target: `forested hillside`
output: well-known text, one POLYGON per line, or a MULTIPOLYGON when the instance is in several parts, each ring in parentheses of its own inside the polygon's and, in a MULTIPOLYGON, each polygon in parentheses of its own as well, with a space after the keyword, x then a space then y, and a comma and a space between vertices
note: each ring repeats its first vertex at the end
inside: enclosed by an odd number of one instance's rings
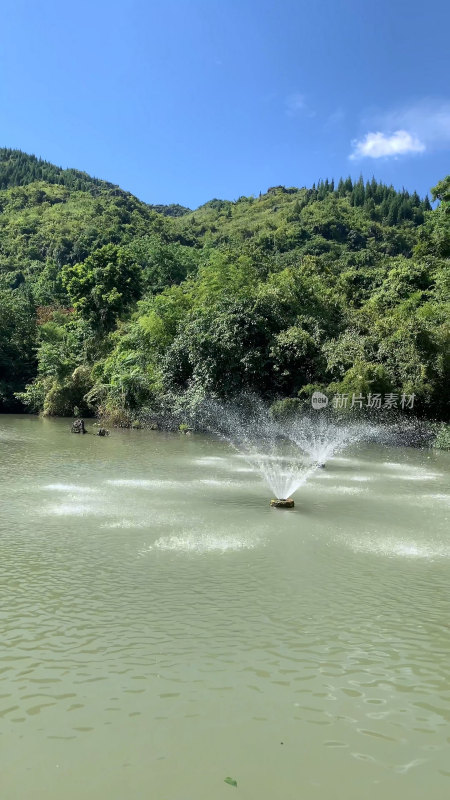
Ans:
POLYGON ((131 423, 141 408, 156 410, 193 405, 205 395, 228 396, 246 388, 270 399, 304 396, 315 386, 334 392, 389 392, 415 394, 418 414, 448 419, 450 375, 450 176, 432 190, 438 205, 433 211, 428 200, 372 181, 326 181, 310 188, 273 187, 259 197, 240 197, 237 201, 213 200, 193 211, 180 206, 148 206, 118 187, 75 170, 64 170, 18 151, 0 149, 0 396, 3 410, 24 410, 60 415, 105 413, 124 423, 131 423))

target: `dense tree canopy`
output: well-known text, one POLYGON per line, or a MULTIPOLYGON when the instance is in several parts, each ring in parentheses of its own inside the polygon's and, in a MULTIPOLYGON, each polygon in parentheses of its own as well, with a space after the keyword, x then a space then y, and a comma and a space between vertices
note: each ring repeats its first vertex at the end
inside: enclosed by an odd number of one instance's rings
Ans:
POLYGON ((450 178, 445 178, 432 190, 435 208, 415 193, 399 192, 374 180, 321 181, 311 188, 272 187, 263 195, 230 201, 214 199, 192 212, 180 206, 148 206, 119 188, 75 170, 64 170, 18 151, 0 150, 0 291, 1 399, 5 410, 20 402, 31 410, 54 414, 105 411, 127 422, 143 407, 156 408, 195 403, 206 393, 225 397, 246 388, 273 399, 302 396, 312 385, 332 392, 386 392, 415 394, 418 413, 448 418, 450 359, 449 305, 450 295, 450 178))
POLYGON ((23 290, 17 291, 10 289, 0 289, 0 407, 4 410, 11 410, 18 406, 14 395, 27 381, 32 380, 36 369, 35 343, 36 339, 36 321, 33 303, 27 292, 23 290))
POLYGON ((62 280, 75 311, 83 318, 91 322, 94 329, 100 332, 109 332, 133 301, 138 299, 140 295, 141 271, 138 265, 130 253, 116 245, 109 244, 95 251, 81 263, 64 267, 62 271, 62 280))

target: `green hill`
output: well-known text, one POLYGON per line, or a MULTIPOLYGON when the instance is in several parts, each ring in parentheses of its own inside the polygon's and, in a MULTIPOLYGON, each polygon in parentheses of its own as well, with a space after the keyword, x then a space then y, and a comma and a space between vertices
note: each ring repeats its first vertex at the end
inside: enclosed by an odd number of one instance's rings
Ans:
POLYGON ((95 194, 97 190, 104 188, 115 189, 120 191, 118 187, 104 181, 94 178, 83 172, 73 169, 63 169, 33 155, 29 155, 19 150, 0 148, 0 189, 7 189, 16 186, 24 186, 37 181, 43 181, 47 183, 63 185, 72 190, 90 191, 95 194))
POLYGON ((194 211, 178 206, 149 206, 118 187, 75 170, 64 170, 15 150, 0 150, 0 392, 4 410, 23 407, 50 414, 107 413, 128 423, 142 407, 156 410, 193 405, 206 393, 224 397, 246 388, 273 399, 303 397, 315 386, 330 392, 415 394, 417 410, 424 415, 448 417, 449 341, 450 178, 434 189, 440 204, 432 211, 428 199, 372 181, 324 181, 311 188, 271 187, 264 195, 231 201, 214 199, 194 211))

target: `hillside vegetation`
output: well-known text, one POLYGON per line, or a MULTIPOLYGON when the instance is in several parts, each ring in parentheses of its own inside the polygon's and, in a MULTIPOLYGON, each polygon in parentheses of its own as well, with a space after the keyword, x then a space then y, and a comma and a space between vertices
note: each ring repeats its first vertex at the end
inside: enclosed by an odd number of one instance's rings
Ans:
POLYGON ((432 190, 439 203, 433 211, 428 200, 372 181, 321 182, 311 188, 273 187, 259 197, 241 197, 235 202, 215 199, 193 211, 180 206, 149 206, 118 187, 75 170, 64 170, 16 150, 0 150, 0 400, 3 410, 25 410, 60 415, 104 413, 127 425, 144 409, 155 411, 194 406, 204 395, 229 396, 241 390, 252 390, 270 399, 304 397, 314 387, 333 393, 414 393, 416 411, 425 416, 448 419, 450 356, 449 304, 450 298, 450 176, 432 190))

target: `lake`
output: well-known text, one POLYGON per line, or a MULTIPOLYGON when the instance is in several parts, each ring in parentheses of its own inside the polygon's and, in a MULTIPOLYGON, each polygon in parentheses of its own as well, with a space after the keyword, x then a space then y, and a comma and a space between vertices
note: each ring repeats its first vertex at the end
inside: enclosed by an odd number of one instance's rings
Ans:
POLYGON ((269 508, 271 493, 243 459, 224 443, 207 436, 113 429, 109 438, 71 435, 69 421, 3 414, 0 418, 1 559, 0 638, 0 765, 2 800, 227 800, 300 800, 442 800, 450 795, 450 591, 450 453, 365 445, 334 459, 297 492, 292 512, 269 508))

